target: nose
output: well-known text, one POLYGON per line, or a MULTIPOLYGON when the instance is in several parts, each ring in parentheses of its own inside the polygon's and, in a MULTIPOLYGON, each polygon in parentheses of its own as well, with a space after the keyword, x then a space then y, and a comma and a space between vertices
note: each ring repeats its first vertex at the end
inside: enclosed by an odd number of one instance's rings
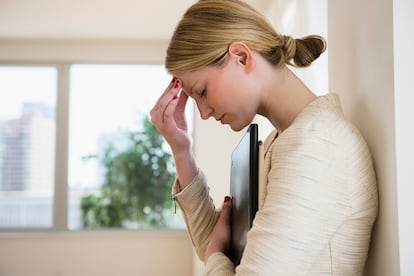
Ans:
POLYGON ((213 110, 209 107, 207 103, 203 103, 197 102, 197 106, 200 113, 201 118, 204 120, 206 120, 211 117, 212 113, 213 110))

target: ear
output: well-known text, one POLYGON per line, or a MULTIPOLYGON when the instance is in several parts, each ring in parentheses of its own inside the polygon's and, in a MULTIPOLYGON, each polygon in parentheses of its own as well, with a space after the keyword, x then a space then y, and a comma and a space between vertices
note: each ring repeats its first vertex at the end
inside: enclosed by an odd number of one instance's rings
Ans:
POLYGON ((241 42, 232 42, 229 47, 228 52, 230 56, 230 57, 234 58, 239 65, 244 67, 249 73, 252 69, 254 64, 254 57, 251 50, 245 43, 241 42))

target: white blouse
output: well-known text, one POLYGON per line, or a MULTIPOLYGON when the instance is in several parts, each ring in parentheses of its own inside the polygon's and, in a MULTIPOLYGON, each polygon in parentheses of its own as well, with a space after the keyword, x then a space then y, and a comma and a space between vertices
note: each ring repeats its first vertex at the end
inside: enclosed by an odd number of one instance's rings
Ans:
POLYGON ((248 233, 246 247, 239 266, 235 268, 230 260, 223 253, 214 253, 205 261, 204 256, 210 236, 218 217, 218 213, 209 195, 209 189, 203 174, 200 170, 194 180, 182 191, 178 190, 179 184, 177 180, 173 187, 173 195, 182 209, 187 226, 189 235, 198 255, 205 263, 206 275, 353 275, 362 275, 369 246, 372 227, 378 213, 378 204, 376 178, 370 153, 367 145, 357 129, 345 119, 340 106, 339 97, 333 93, 318 98, 301 112, 291 126, 277 136, 276 131, 270 134, 265 142, 265 153, 263 167, 265 178, 265 194, 263 203, 256 215, 251 229, 248 233))

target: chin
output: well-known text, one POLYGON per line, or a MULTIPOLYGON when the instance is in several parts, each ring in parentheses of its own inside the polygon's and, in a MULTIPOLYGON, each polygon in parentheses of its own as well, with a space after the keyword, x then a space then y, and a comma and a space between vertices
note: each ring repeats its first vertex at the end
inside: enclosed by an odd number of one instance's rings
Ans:
POLYGON ((239 125, 229 124, 230 128, 234 131, 238 132, 242 130, 247 126, 245 125, 239 125))

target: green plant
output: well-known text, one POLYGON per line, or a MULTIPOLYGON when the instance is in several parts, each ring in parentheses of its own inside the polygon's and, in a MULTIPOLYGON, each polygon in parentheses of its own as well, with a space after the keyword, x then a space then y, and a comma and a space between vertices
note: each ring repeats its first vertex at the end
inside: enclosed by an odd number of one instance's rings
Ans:
POLYGON ((165 214, 172 210, 171 195, 171 183, 175 178, 172 155, 164 149, 164 139, 146 116, 143 121, 143 131, 139 132, 128 131, 123 134, 126 139, 126 147, 122 149, 115 146, 114 142, 109 144, 104 151, 103 156, 99 157, 92 156, 88 158, 98 158, 105 169, 104 183, 99 194, 90 194, 83 197, 81 201, 82 221, 84 228, 110 227, 123 227, 127 224, 135 224, 142 227, 166 227, 168 222, 165 214))

